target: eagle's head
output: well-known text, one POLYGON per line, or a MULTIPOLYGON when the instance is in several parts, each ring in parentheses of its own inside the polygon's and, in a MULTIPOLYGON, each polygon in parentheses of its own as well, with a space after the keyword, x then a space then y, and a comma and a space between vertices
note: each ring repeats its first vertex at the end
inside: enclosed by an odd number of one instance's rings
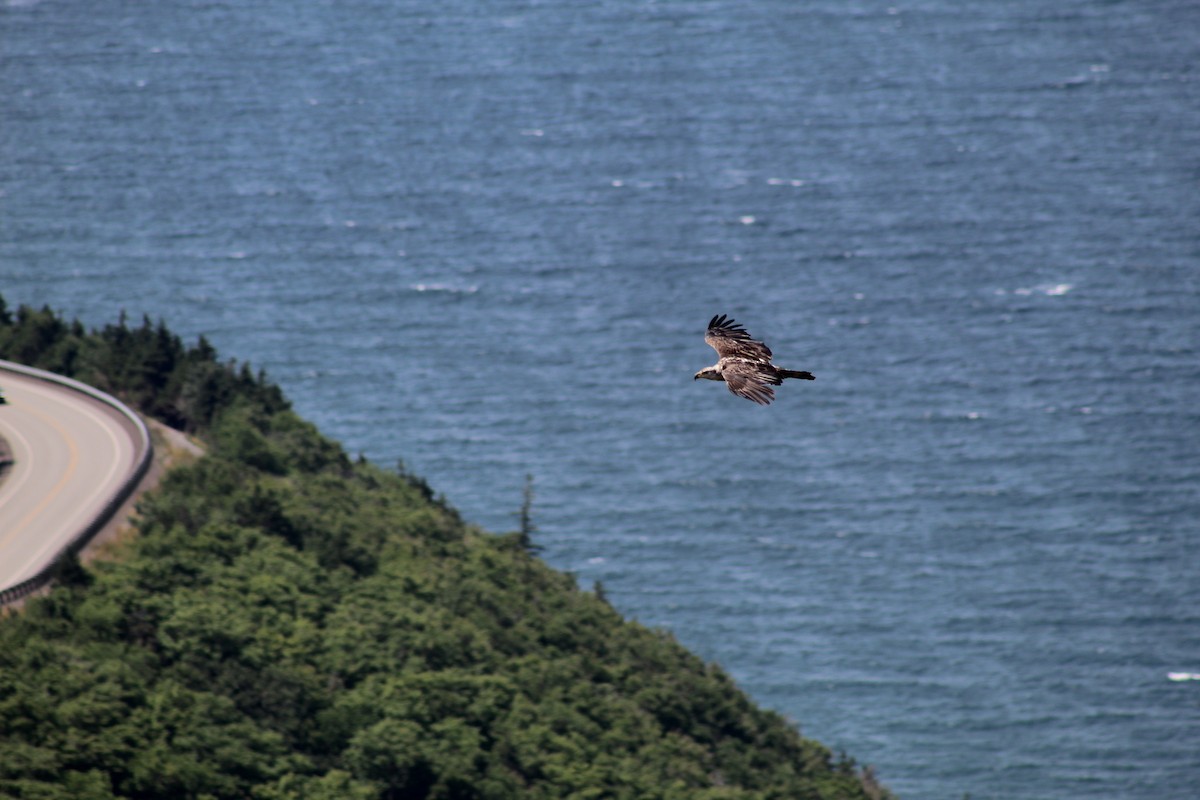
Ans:
POLYGON ((724 379, 720 370, 715 366, 710 366, 701 370, 694 375, 694 380, 703 379, 718 381, 723 381, 724 379))

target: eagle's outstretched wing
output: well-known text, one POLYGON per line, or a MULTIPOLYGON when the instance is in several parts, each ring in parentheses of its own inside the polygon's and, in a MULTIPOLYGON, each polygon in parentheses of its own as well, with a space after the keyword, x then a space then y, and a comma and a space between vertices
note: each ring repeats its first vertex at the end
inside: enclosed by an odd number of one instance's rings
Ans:
POLYGON ((774 398, 774 391, 770 384, 779 385, 781 381, 770 371, 768 366, 761 362, 731 359, 722 361, 722 375, 730 391, 734 394, 762 405, 769 405, 774 398))
POLYGON ((718 354, 721 358, 734 357, 757 361, 769 362, 773 353, 763 342, 752 339, 742 325, 723 315, 713 317, 708 326, 704 339, 718 354))

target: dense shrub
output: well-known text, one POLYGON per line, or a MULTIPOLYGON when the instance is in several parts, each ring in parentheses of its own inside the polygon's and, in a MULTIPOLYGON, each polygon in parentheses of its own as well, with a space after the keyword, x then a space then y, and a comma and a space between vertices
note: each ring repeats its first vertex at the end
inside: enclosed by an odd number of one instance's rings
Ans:
POLYGON ((8 312, 0 299, 0 355, 79 376, 178 427, 203 433, 210 454, 172 473, 139 504, 138 533, 113 560, 101 561, 0 622, 0 796, 19 798, 259 798, 263 800, 385 798, 601 798, 711 800, 881 797, 874 782, 775 715, 756 708, 719 668, 702 662, 664 634, 624 620, 602 599, 535 559, 526 531, 497 537, 466 525, 417 478, 351 459, 290 411, 279 389, 243 367, 221 364, 206 342, 187 349, 160 324, 131 329, 121 323, 90 334, 45 310, 8 312))

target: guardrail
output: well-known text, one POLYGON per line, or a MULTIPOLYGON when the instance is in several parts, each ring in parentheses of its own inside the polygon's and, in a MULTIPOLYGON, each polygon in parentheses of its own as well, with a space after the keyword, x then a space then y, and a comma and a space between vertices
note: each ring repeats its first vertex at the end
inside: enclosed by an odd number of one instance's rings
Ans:
POLYGON ((153 447, 148 429, 140 417, 119 400, 82 382, 46 371, 7 361, 0 360, 0 369, 14 372, 68 388, 86 395, 113 408, 130 421, 136 433, 135 447, 139 454, 134 468, 100 512, 48 561, 46 565, 34 575, 12 586, 0 590, 0 606, 7 605, 23 598, 43 587, 54 579, 64 559, 77 554, 113 516, 128 499, 149 470, 153 457, 153 447))

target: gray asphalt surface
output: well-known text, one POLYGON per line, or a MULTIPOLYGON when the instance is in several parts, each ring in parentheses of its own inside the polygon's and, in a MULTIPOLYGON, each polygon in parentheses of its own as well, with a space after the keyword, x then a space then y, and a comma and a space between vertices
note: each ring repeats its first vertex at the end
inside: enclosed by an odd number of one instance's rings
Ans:
POLYGON ((37 573, 51 559, 99 513, 136 466, 137 452, 131 423, 108 405, 71 389, 9 371, 0 364, 0 387, 9 402, 0 406, 0 435, 7 439, 15 462, 0 486, 0 589, 7 588, 37 573))

